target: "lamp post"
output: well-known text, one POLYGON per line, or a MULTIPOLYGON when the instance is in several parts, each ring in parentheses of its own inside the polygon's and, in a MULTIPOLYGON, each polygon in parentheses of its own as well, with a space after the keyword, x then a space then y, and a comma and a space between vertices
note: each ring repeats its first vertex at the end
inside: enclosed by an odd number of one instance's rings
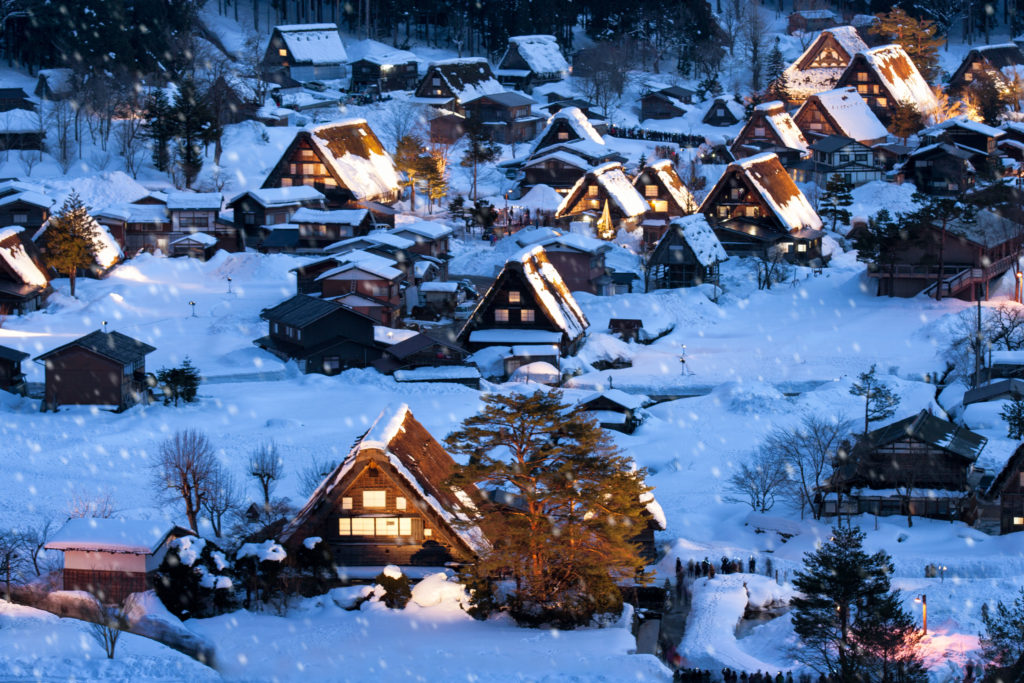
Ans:
POLYGON ((232 280, 231 276, 226 278, 228 287, 227 293, 232 293, 232 280))
POLYGON ((191 306, 192 313, 192 317, 197 317, 195 308, 196 306, 196 302, 194 301, 189 301, 189 305, 191 306))
POLYGON ((1024 272, 1017 272, 1015 275, 1016 280, 1015 299, 1018 303, 1022 303, 1022 294, 1024 294, 1022 291, 1022 278, 1024 278, 1024 272))
POLYGON ((923 634, 927 636, 927 599, 925 594, 923 594, 913 600, 916 602, 922 604, 923 624, 923 634))
POLYGON ((943 565, 944 566, 940 566, 940 583, 944 583, 944 576, 946 569, 947 571, 947 566, 943 565))

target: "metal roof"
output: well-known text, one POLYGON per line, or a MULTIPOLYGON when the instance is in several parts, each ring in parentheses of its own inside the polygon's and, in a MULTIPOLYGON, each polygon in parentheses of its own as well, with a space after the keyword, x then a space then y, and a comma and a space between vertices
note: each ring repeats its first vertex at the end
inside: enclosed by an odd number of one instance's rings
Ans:
POLYGON ((298 327, 302 327, 318 320, 341 309, 350 310, 338 303, 302 294, 298 294, 273 307, 261 311, 261 318, 272 321, 298 327))
POLYGON ((73 347, 81 347, 120 363, 127 364, 144 358, 146 354, 153 352, 156 348, 116 331, 107 333, 101 330, 97 330, 78 339, 58 347, 38 356, 35 360, 44 360, 66 349, 73 347))

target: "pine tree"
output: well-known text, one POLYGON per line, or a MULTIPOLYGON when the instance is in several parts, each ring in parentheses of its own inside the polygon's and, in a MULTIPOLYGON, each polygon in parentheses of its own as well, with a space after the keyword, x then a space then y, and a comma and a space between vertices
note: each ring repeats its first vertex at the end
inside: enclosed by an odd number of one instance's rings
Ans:
MULTIPOLYGON (((821 673, 836 676, 840 681, 895 680, 867 675, 867 671, 879 669, 892 660, 890 633, 883 632, 890 627, 897 629, 899 634, 906 636, 908 618, 899 606, 899 595, 890 591, 890 576, 894 569, 891 559, 883 550, 869 556, 863 549, 864 534, 858 529, 833 528, 831 539, 814 552, 804 555, 804 568, 796 573, 793 583, 800 595, 791 599, 793 627, 801 643, 797 658, 821 673)), ((900 661, 913 661, 916 656, 916 643, 904 640, 910 655, 901 655, 900 661)))
POLYGON ((467 142, 467 148, 461 162, 461 166, 472 168, 472 188, 471 199, 478 199, 477 188, 478 170, 480 165, 490 163, 496 160, 500 154, 500 148, 493 144, 487 132, 482 123, 474 119, 466 119, 465 138, 467 142))
POLYGON ((901 101, 894 104, 893 109, 890 116, 889 129, 892 134, 902 139, 905 145, 908 138, 922 128, 922 118, 921 113, 914 103, 901 101))
POLYGON ((924 635, 915 622, 913 616, 903 608, 900 591, 896 590, 880 595, 866 598, 860 607, 852 626, 853 639, 866 660, 862 667, 862 679, 874 681, 898 681, 902 683, 927 683, 928 676, 918 648, 924 635))
POLYGON ((786 73, 786 63, 780 48, 780 41, 776 36, 773 47, 768 56, 766 66, 766 76, 768 80, 768 92, 771 98, 786 103, 790 100, 789 85, 786 73))
POLYGON ((162 368, 157 374, 157 381, 163 386, 164 404, 168 405, 173 401, 174 406, 178 405, 179 399, 187 403, 194 402, 196 397, 201 378, 199 371, 192 363, 190 359, 186 356, 181 366, 173 368, 162 368))
POLYGON ((80 269, 87 269, 95 265, 95 256, 98 246, 95 240, 94 230, 95 220, 88 212, 77 192, 72 192, 66 199, 58 213, 52 217, 44 234, 44 247, 48 264, 59 272, 68 275, 70 282, 70 296, 75 297, 77 271, 80 269))
POLYGON ((876 15, 878 20, 874 22, 869 30, 873 34, 881 37, 888 43, 895 43, 902 46, 923 76, 929 82, 935 82, 940 74, 938 59, 938 48, 944 43, 943 39, 937 36, 938 26, 932 21, 925 19, 918 19, 909 15, 901 7, 895 7, 886 13, 876 15))
POLYGON ((900 248, 909 244, 910 234, 900 227, 901 215, 894 219, 887 209, 882 209, 874 216, 869 219, 867 227, 857 233, 854 239, 854 246, 858 253, 858 260, 865 261, 875 270, 885 269, 889 276, 888 295, 894 296, 893 286, 895 275, 895 268, 900 252, 900 248))
POLYGON ((900 397, 892 392, 888 385, 878 378, 876 366, 873 364, 868 372, 860 373, 858 381, 851 386, 849 393, 856 396, 861 396, 865 397, 864 434, 868 434, 870 422, 888 419, 893 416, 900 402, 900 397))
POLYGON ((999 669, 990 673, 995 674, 991 680, 1019 681, 1024 674, 1024 587, 1012 603, 997 602, 994 611, 986 603, 982 607, 981 614, 985 629, 981 642, 986 660, 999 669))
POLYGON ((465 199, 462 195, 458 195, 449 202, 448 209, 450 217, 454 220, 459 221, 463 221, 467 232, 472 222, 471 212, 466 206, 465 199))
POLYGON ((494 546, 479 559, 476 576, 503 576, 512 579, 510 605, 515 617, 531 623, 551 622, 569 626, 588 622, 595 614, 618 610, 622 601, 615 583, 624 579, 647 581, 638 547, 632 540, 645 526, 643 471, 617 450, 606 433, 590 418, 562 402, 561 393, 538 391, 530 395, 485 394, 483 411, 469 418, 446 440, 449 450, 467 457, 469 465, 458 468, 452 482, 459 484, 471 483, 507 491, 517 502, 482 508, 480 522, 494 546))
POLYGON ((1018 396, 1014 396, 1009 404, 1004 406, 1000 414, 1001 418, 1007 423, 1008 431, 1008 438, 1016 440, 1024 439, 1024 398, 1018 396))
POLYGON ((432 213, 435 203, 439 205, 441 200, 448 194, 448 183, 447 160, 444 154, 439 150, 429 150, 423 161, 425 178, 430 212, 432 213))
POLYGON ((146 122, 144 126, 146 137, 150 140, 152 147, 152 159, 155 167, 162 172, 166 172, 170 164, 170 144, 174 136, 175 124, 171 105, 163 91, 158 88, 149 98, 146 105, 146 122))
POLYGON ((836 173, 827 180, 825 191, 821 198, 821 206, 819 213, 824 217, 832 221, 832 230, 835 231, 837 224, 841 222, 845 225, 850 221, 852 213, 846 208, 853 204, 852 190, 853 186, 851 182, 847 181, 843 175, 836 173))
POLYGON ((417 178, 424 172, 424 158, 426 154, 426 150, 420 139, 414 135, 405 135, 397 141, 394 159, 396 168, 406 175, 405 185, 410 188, 410 210, 415 212, 416 186, 417 178))
POLYGON ((177 140, 176 151, 176 160, 184 177, 186 187, 190 188, 204 165, 204 146, 213 141, 217 133, 213 114, 199 95, 195 83, 191 81, 185 81, 180 84, 173 108, 174 132, 177 140))

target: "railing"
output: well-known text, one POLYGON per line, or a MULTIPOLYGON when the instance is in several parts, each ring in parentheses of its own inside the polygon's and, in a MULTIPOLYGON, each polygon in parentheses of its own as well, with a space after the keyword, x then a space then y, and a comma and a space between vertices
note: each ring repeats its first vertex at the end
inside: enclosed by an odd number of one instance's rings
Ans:
MULTIPOLYGON (((1009 269, 1018 258, 1016 253, 997 260, 984 267, 976 267, 961 265, 946 266, 942 268, 943 278, 941 282, 943 296, 952 296, 971 285, 987 281, 1009 269)), ((898 264, 893 267, 880 267, 876 270, 868 270, 868 277, 885 278, 891 277, 904 279, 934 279, 939 276, 940 268, 935 265, 920 265, 898 264)), ((927 295, 934 295, 937 284, 934 282, 921 291, 927 295)))

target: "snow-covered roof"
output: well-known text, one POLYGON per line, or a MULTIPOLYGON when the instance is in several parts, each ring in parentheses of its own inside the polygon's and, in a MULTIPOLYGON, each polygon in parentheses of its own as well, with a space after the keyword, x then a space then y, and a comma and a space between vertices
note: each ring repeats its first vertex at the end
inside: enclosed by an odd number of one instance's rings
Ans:
POLYGON ((621 164, 617 162, 609 162, 590 171, 579 179, 574 186, 566 196, 556 212, 556 217, 565 216, 579 201, 585 188, 592 183, 599 185, 607 194, 608 198, 619 210, 625 217, 635 217, 648 212, 649 206, 644 198, 635 188, 627 176, 621 164))
MULTIPOLYGON (((867 141, 887 138, 888 132, 864 99, 853 86, 848 86, 817 93, 811 97, 817 100, 839 129, 838 134, 860 141, 867 141)), ((799 118, 799 112, 809 105, 810 99, 802 105, 795 118, 799 118)))
POLYGON ((785 147, 807 152, 808 143, 793 119, 786 110, 784 104, 780 101, 773 101, 760 104, 755 107, 755 111, 763 114, 766 122, 775 132, 785 147))
POLYGON ((346 63, 348 59, 338 28, 335 24, 326 23, 320 24, 285 25, 274 27, 282 36, 294 64, 328 65, 346 63))
POLYGON ((196 232, 189 233, 170 242, 171 245, 189 242, 195 242, 200 244, 205 247, 216 246, 217 238, 204 232, 198 231, 196 232))
POLYGON ((854 54, 869 49, 853 26, 839 26, 823 30, 800 56, 785 71, 787 86, 794 98, 799 99, 830 89, 838 80, 854 54), (833 37, 845 54, 845 61, 840 67, 808 67, 814 58, 824 46, 829 36, 833 37))
MULTIPOLYGON (((583 170, 589 169, 591 165, 588 161, 579 156, 560 149, 559 148, 548 153, 545 148, 538 156, 532 157, 522 166, 529 167, 539 165, 551 160, 556 160, 569 166, 583 170)), ((562 200, 559 194, 555 207, 562 200)), ((553 192, 557 193, 554 189, 547 186, 553 192)))
POLYGON ((421 292, 457 293, 459 286, 459 282, 435 282, 425 282, 418 286, 421 292))
POLYGON ((565 121, 581 140, 588 141, 601 147, 605 147, 605 140, 596 130, 582 110, 574 107, 564 107, 550 117, 545 127, 531 151, 535 152, 540 141, 544 140, 550 130, 560 121, 565 121))
MULTIPOLYGON (((654 172, 680 209, 684 211, 696 211, 697 204, 693 196, 683 183, 675 169, 671 160, 665 159, 649 165, 649 169, 654 172)), ((643 175, 641 174, 637 176, 637 180, 643 175)))
POLYGON ((351 119, 317 126, 307 129, 311 142, 318 147, 327 163, 337 175, 343 185, 358 199, 371 199, 384 195, 390 195, 397 192, 399 185, 398 175, 392 158, 364 119, 351 119))
POLYGON ((981 122, 971 120, 966 115, 962 115, 945 120, 942 122, 919 131, 918 135, 923 138, 926 137, 934 137, 939 135, 944 131, 954 127, 960 128, 989 137, 996 138, 1004 137, 1006 134, 1005 130, 987 125, 981 122))
MULTIPOLYGON (((534 74, 543 75, 551 75, 560 74, 563 78, 568 75, 569 64, 562 54, 554 36, 548 35, 525 35, 509 37, 510 44, 506 54, 515 48, 534 74)), ((500 61, 504 63, 505 57, 500 61)))
POLYGON ((364 220, 369 210, 361 209, 319 210, 304 207, 295 211, 289 220, 293 224, 321 224, 360 225, 364 220))
POLYGON ((560 370, 551 364, 545 361, 534 361, 522 365, 515 369, 510 377, 510 381, 522 381, 529 380, 544 383, 558 383, 561 379, 561 374, 560 370))
POLYGON ((892 44, 878 47, 861 52, 866 63, 876 74, 896 101, 913 103, 927 120, 933 120, 938 107, 938 102, 932 89, 901 45, 892 44))
POLYGON ((170 192, 167 198, 167 208, 171 210, 220 210, 223 202, 223 195, 218 192, 170 192))
POLYGON ((590 254, 598 254, 609 251, 613 248, 609 242, 577 233, 564 233, 542 238, 533 244, 543 246, 546 248, 555 247, 563 247, 579 251, 590 254))
POLYGON ((114 219, 129 223, 168 223, 170 219, 166 205, 158 204, 145 204, 123 203, 109 206, 95 212, 94 215, 99 219, 114 219))
MULTIPOLYGON (((103 270, 109 269, 123 259, 123 253, 119 245, 106 227, 98 223, 95 218, 89 215, 89 227, 95 246, 95 262, 103 270)), ((45 222, 33 236, 33 241, 38 243, 43 237, 51 222, 52 218, 45 222)))
POLYGON ((46 273, 37 262, 30 257, 25 248, 22 238, 23 227, 18 226, 13 226, 0 229, 0 258, 21 280, 24 284, 43 288, 47 287, 49 279, 46 273))
MULTIPOLYGON (((362 252, 358 252, 372 258, 359 258, 342 264, 325 272, 316 278, 317 281, 331 278, 353 270, 358 270, 388 280, 394 280, 404 276, 403 272, 393 267, 394 262, 379 256, 362 252)), ((349 252, 346 257, 357 252, 349 252)))
MULTIPOLYGON (((518 199, 509 201, 510 205, 535 210, 555 211, 562 200, 562 196, 553 188, 545 184, 539 184, 532 187, 525 195, 518 199)), ((587 167, 585 162, 579 160, 583 165, 577 167, 584 169, 587 167)), ((580 158, 569 155, 576 159, 580 158)))
POLYGON ((0 206, 5 206, 19 201, 44 208, 49 208, 54 205, 54 201, 51 197, 35 191, 27 190, 0 197, 0 206))
POLYGON ((683 237, 688 245, 693 251, 701 265, 709 267, 717 263, 726 261, 729 257, 703 214, 697 213, 691 215, 674 218, 670 224, 681 229, 683 237))
POLYGON ((556 268, 549 261, 543 246, 535 246, 525 250, 517 257, 527 282, 533 291, 539 304, 552 323, 566 334, 569 339, 575 339, 584 333, 589 324, 584 314, 556 268))
POLYGON ((76 518, 68 521, 46 544, 45 549, 68 551, 94 551, 137 554, 151 554, 157 551, 168 536, 177 531, 191 533, 166 521, 150 520, 76 518))
POLYGON ((450 380, 479 379, 481 374, 475 366, 450 365, 449 366, 423 367, 395 371, 394 376, 397 381, 404 382, 450 380))
POLYGON ((577 402, 578 405, 586 404, 603 397, 627 409, 636 410, 642 408, 649 399, 647 396, 638 394, 630 394, 618 389, 610 388, 602 391, 595 392, 584 397, 577 402))
POLYGON ((267 561, 276 562, 280 562, 287 558, 287 554, 283 547, 272 539, 259 543, 252 542, 243 544, 236 553, 236 559, 242 559, 251 557, 256 559, 261 562, 267 561))
POLYGON ((365 61, 382 66, 390 66, 423 61, 412 52, 392 47, 384 43, 370 39, 365 39, 347 45, 348 62, 365 61))
POLYGON ((468 338, 470 342, 478 343, 515 345, 524 344, 532 345, 541 344, 559 344, 563 333, 553 331, 533 329, 497 328, 495 329, 478 329, 471 332, 468 338))
POLYGON ((430 70, 437 74, 447 85, 451 91, 460 102, 465 102, 484 95, 488 95, 504 92, 506 88, 501 85, 495 77, 486 59, 481 57, 470 57, 437 61, 430 64, 430 70))
POLYGON ((45 133, 39 113, 23 109, 13 109, 8 111, 0 112, 0 133, 13 134, 45 133))
POLYGON ((434 240, 439 239, 452 234, 453 228, 445 224, 431 221, 415 220, 402 220, 396 219, 396 224, 392 232, 399 235, 403 232, 407 232, 422 237, 434 240))
POLYGON ((48 69, 40 69, 38 72, 38 79, 45 82, 47 87, 53 95, 61 96, 70 94, 73 88, 73 79, 74 73, 72 69, 68 68, 52 68, 48 69))
POLYGON ((329 495, 355 467, 361 456, 372 456, 379 452, 385 456, 385 463, 419 495, 423 504, 449 526, 450 531, 472 551, 479 553, 489 548, 489 544, 479 527, 467 525, 475 516, 476 510, 472 496, 480 494, 471 485, 460 489, 447 485, 446 481, 455 465, 454 461, 441 445, 413 416, 406 404, 385 408, 362 437, 355 443, 345 458, 320 484, 300 511, 284 528, 280 537, 286 544, 329 495))
POLYGON ((246 195, 250 196, 263 207, 283 206, 310 201, 324 200, 326 196, 314 187, 306 185, 296 185, 287 187, 251 189, 236 195, 229 200, 227 204, 232 204, 246 195))
MULTIPOLYGON (((821 229, 822 221, 805 196, 796 185, 774 153, 762 153, 735 162, 726 170, 739 169, 769 206, 785 228, 794 231, 806 228, 821 229)), ((716 193, 712 189, 701 208, 701 212, 706 214, 705 208, 716 193)))

